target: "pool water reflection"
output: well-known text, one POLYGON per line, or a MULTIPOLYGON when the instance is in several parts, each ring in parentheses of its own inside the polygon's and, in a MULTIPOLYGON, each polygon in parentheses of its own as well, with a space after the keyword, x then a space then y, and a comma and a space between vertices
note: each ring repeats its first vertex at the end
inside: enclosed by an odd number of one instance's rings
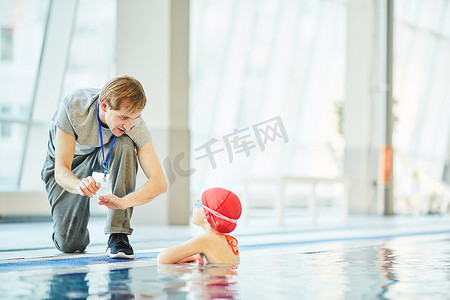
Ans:
POLYGON ((447 236, 438 238, 429 237, 398 238, 387 241, 357 243, 337 245, 331 249, 324 245, 323 250, 305 251, 301 249, 279 249, 265 254, 261 252, 258 257, 247 257, 239 267, 238 274, 238 280, 240 288, 240 295, 245 299, 250 295, 255 298, 268 298, 268 295, 277 295, 281 298, 287 299, 300 298, 308 299, 449 299, 450 291, 450 241, 447 236))
POLYGON ((178 299, 238 299, 238 295, 236 271, 238 267, 231 265, 214 265, 200 266, 192 264, 184 265, 167 265, 112 269, 108 271, 102 270, 94 270, 89 272, 62 274, 54 274, 50 282, 48 292, 43 298, 50 299, 74 298, 79 299, 95 298, 104 299, 135 299, 176 297, 178 299))
POLYGON ((242 246, 240 265, 200 265, 194 264, 172 265, 157 265, 154 260, 135 261, 128 263, 88 266, 75 269, 53 269, 0 273, 0 296, 8 299, 21 298, 50 299, 238 299, 421 299, 448 299, 450 294, 450 241, 448 236, 421 236, 380 241, 319 245, 304 245, 300 247, 283 247, 246 250, 242 246))

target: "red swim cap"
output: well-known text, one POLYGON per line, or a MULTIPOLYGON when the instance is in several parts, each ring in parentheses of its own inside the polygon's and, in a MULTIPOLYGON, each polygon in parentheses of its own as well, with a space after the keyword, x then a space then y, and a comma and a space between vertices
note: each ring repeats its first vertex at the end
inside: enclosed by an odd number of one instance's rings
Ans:
POLYGON ((212 227, 217 231, 223 233, 228 233, 233 231, 237 224, 237 219, 240 217, 242 209, 239 198, 231 191, 221 188, 216 187, 205 190, 202 195, 202 202, 206 218, 212 227))

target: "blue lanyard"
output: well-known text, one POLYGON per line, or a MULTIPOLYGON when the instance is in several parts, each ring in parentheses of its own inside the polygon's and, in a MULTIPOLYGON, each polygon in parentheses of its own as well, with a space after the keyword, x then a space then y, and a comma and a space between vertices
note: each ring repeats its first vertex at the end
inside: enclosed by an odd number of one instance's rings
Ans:
POLYGON ((111 155, 111 153, 116 137, 117 136, 114 136, 111 147, 109 153, 107 157, 107 161, 105 163, 104 151, 102 133, 101 123, 100 120, 99 115, 100 105, 98 108, 98 116, 99 130, 101 142, 102 153, 103 161, 104 173, 104 177, 106 177, 107 171, 107 169, 111 155))

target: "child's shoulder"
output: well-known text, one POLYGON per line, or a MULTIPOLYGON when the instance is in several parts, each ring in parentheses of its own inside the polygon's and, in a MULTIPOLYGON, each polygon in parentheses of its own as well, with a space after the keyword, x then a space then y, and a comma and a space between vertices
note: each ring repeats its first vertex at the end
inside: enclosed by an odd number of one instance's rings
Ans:
POLYGON ((212 243, 212 244, 216 243, 219 238, 220 240, 220 236, 210 233, 203 233, 199 235, 198 235, 191 239, 191 241, 198 243, 209 244, 207 243, 212 243))

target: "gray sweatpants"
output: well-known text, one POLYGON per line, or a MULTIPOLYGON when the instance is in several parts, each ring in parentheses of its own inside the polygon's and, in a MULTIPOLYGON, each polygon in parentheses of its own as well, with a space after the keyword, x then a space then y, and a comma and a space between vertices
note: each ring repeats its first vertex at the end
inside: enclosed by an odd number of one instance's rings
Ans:
MULTIPOLYGON (((55 162, 53 157, 47 155, 41 174, 41 178, 45 183, 52 214, 54 232, 52 236, 56 248, 65 253, 72 253, 76 251, 84 251, 90 241, 87 227, 90 215, 90 197, 68 192, 56 183, 54 176, 55 162)), ((127 135, 116 138, 109 163, 110 178, 114 195, 122 197, 134 191, 135 187, 137 170, 137 156, 134 143, 127 135)), ((72 172, 80 179, 91 175, 94 171, 103 172, 101 146, 92 153, 88 155, 74 157, 72 165, 72 172)), ((125 210, 118 210, 108 209, 106 225, 104 230, 105 234, 118 233, 132 234, 133 229, 129 226, 132 213, 132 207, 125 210)), ((105 157, 108 154, 112 140, 104 146, 105 157)))

